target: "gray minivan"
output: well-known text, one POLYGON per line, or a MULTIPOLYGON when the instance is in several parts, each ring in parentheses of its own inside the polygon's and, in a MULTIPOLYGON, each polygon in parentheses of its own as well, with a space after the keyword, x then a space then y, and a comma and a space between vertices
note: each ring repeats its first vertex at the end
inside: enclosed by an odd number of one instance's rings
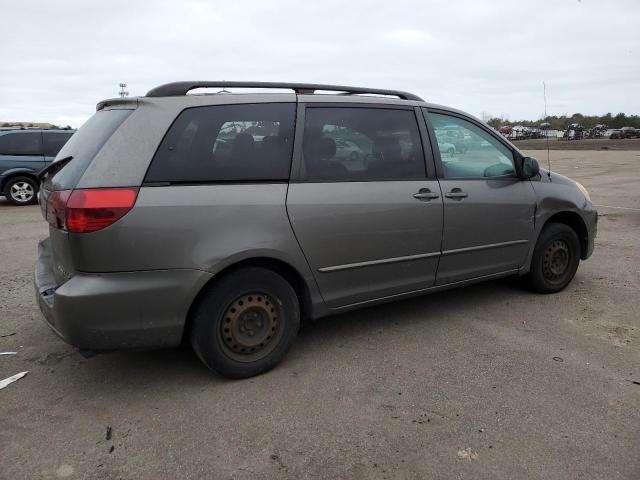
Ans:
POLYGON ((225 376, 237 378, 259 374, 277 365, 292 344, 302 321, 374 304, 511 275, 525 276, 535 292, 558 292, 572 280, 580 261, 592 255, 598 215, 584 187, 566 177, 547 171, 482 122, 462 112, 429 103, 407 92, 325 85, 252 82, 177 82, 152 89, 145 97, 106 100, 98 104, 96 113, 70 140, 43 174, 40 208, 50 225, 50 236, 40 243, 35 275, 36 298, 48 323, 64 340, 83 349, 104 350, 177 346, 186 338, 207 366, 225 376), (242 93, 186 94, 198 88, 288 88, 294 93, 242 93))

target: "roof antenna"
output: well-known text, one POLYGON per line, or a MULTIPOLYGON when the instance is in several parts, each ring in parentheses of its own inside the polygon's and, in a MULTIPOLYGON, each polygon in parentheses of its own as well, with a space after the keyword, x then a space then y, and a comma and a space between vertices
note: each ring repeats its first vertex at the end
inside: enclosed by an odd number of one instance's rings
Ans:
MULTIPOLYGON (((547 129, 545 137, 546 139, 547 154, 548 170, 548 176, 551 181, 551 168, 550 159, 549 136, 549 130, 547 129)), ((545 123, 547 120, 547 107, 546 88, 546 84, 543 79, 543 86, 544 108, 544 113, 545 123)))

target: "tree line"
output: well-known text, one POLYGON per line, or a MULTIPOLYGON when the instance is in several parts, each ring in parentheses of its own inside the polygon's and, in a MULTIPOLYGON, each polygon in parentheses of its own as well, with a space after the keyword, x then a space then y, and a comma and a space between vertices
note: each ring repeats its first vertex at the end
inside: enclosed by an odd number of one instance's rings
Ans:
POLYGON ((512 121, 496 117, 490 118, 487 123, 494 128, 499 128, 500 126, 507 125, 511 126, 520 125, 528 127, 537 127, 543 123, 550 123, 550 129, 559 130, 564 130, 571 124, 578 123, 587 128, 591 128, 599 124, 603 124, 610 128, 616 128, 629 127, 640 128, 640 115, 627 115, 624 113, 619 113, 615 116, 610 113, 601 116, 595 115, 583 115, 579 113, 575 113, 570 116, 565 115, 559 116, 548 116, 542 119, 533 121, 527 120, 512 121))

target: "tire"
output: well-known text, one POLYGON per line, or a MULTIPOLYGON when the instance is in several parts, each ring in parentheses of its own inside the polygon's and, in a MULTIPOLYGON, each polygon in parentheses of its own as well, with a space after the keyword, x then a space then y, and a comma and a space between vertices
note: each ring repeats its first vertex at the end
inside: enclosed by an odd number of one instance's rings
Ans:
POLYGON ((447 151, 447 152, 451 158, 452 157, 453 157, 455 153, 455 149, 451 148, 450 147, 447 151))
POLYGON ((20 206, 33 204, 37 203, 38 184, 32 178, 23 176, 17 176, 9 179, 5 185, 3 192, 9 203, 20 206))
POLYGON ((531 267, 528 277, 529 284, 532 289, 540 293, 554 293, 563 290, 572 280, 577 270, 580 259, 581 248, 578 237, 575 231, 567 225, 558 223, 550 223, 543 228, 535 247, 532 259, 531 267))
POLYGON ((222 376, 235 379, 252 377, 271 370, 280 362, 293 344, 300 326, 300 304, 294 289, 283 277, 268 269, 256 267, 246 267, 225 275, 206 290, 195 308, 192 321, 191 342, 194 350, 204 364, 222 376))

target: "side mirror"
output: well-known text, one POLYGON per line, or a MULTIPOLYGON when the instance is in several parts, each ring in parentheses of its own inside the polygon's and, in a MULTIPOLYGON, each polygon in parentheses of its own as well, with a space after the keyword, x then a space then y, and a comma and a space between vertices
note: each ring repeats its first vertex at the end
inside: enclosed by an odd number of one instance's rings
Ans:
POLYGON ((540 169, 538 161, 532 157, 523 157, 522 160, 522 170, 521 168, 523 178, 528 179, 534 177, 539 173, 540 169))

